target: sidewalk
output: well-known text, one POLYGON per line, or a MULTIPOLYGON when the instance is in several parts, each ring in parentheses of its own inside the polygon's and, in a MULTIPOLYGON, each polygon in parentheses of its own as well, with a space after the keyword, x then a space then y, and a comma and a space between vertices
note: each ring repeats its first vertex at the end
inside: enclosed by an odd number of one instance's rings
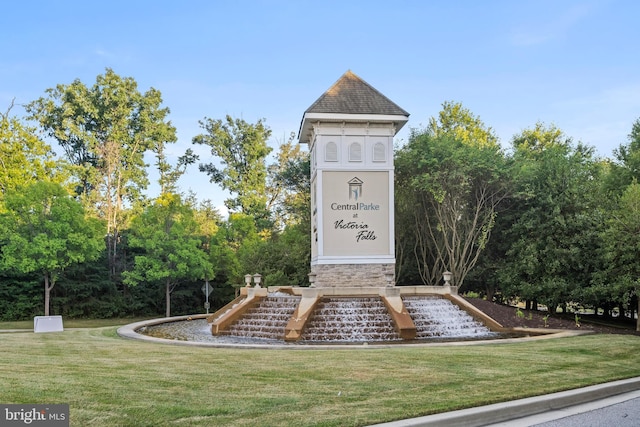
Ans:
MULTIPOLYGON (((633 378, 546 395, 439 414, 375 425, 369 427, 430 427, 435 426, 452 427, 456 426, 465 427, 479 427, 483 426, 500 427, 525 427, 537 425, 559 419, 594 410, 609 411, 599 414, 606 419, 612 419, 617 409, 614 405, 640 398, 640 377, 633 378)), ((634 425, 640 425, 639 418, 633 418, 634 425)), ((576 425, 585 426, 583 421, 579 420, 576 425)), ((606 423, 606 425, 622 425, 619 423, 606 423)), ((627 418, 624 413, 619 415, 623 418, 627 418)), ((590 414, 588 419, 596 419, 590 414)), ((627 411, 626 407, 620 411, 627 411)), ((596 426, 603 424, 590 424, 596 426)))

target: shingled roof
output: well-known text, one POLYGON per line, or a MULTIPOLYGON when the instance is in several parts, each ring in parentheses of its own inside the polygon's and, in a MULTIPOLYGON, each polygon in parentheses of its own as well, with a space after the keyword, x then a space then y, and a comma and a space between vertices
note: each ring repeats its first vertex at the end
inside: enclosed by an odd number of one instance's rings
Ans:
POLYGON ((360 114, 401 115, 409 116, 409 114, 351 71, 349 70, 307 109, 304 113, 327 113, 360 114))
POLYGON ((378 122, 393 123, 397 132, 408 120, 409 114, 355 74, 349 70, 306 110, 303 116, 298 134, 300 143, 308 143, 311 135, 311 121, 347 121, 354 120, 371 123, 378 122))

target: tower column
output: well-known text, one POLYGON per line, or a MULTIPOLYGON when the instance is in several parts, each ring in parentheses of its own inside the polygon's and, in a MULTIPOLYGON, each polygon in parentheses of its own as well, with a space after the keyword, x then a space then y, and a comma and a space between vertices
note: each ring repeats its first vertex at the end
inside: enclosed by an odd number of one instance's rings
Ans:
POLYGON ((407 113, 349 70, 305 112, 299 134, 300 143, 309 143, 311 163, 311 196, 312 246, 311 269, 316 287, 374 287, 389 286, 395 284, 394 209, 394 191, 393 138, 398 130, 409 120, 407 113))

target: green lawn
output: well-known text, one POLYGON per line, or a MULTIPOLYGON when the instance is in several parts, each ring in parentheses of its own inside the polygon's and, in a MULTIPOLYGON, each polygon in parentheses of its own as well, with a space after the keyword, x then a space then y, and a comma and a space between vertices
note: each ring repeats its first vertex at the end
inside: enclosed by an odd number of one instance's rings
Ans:
POLYGON ((323 350, 268 350, 224 349, 157 344, 118 338, 115 326, 44 334, 25 332, 0 334, 0 403, 69 403, 72 426, 80 426, 360 426, 548 393, 640 375, 640 338, 636 336, 612 335, 594 335, 520 343, 446 347, 406 347, 323 350))
MULTIPOLYGON (((103 319, 70 319, 64 318, 63 320, 64 328, 96 328, 110 326, 120 326, 144 320, 147 318, 125 318, 103 319)), ((10 321, 0 322, 0 330, 28 329, 33 330, 34 324, 34 320, 26 320, 22 321, 10 321)))

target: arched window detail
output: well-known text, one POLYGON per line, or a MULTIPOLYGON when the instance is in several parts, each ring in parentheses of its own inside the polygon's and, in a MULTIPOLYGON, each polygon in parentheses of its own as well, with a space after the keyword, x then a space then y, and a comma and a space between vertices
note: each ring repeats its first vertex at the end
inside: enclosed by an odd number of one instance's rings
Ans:
POLYGON ((378 162, 382 162, 386 161, 386 149, 385 145, 381 142, 376 142, 373 148, 373 161, 378 162))
POLYGON ((362 148, 360 144, 356 142, 354 142, 350 144, 349 149, 349 161, 357 162, 362 161, 362 148))
POLYGON ((338 148, 336 143, 334 142, 328 142, 325 147, 325 161, 330 162, 337 162, 338 160, 338 148))

